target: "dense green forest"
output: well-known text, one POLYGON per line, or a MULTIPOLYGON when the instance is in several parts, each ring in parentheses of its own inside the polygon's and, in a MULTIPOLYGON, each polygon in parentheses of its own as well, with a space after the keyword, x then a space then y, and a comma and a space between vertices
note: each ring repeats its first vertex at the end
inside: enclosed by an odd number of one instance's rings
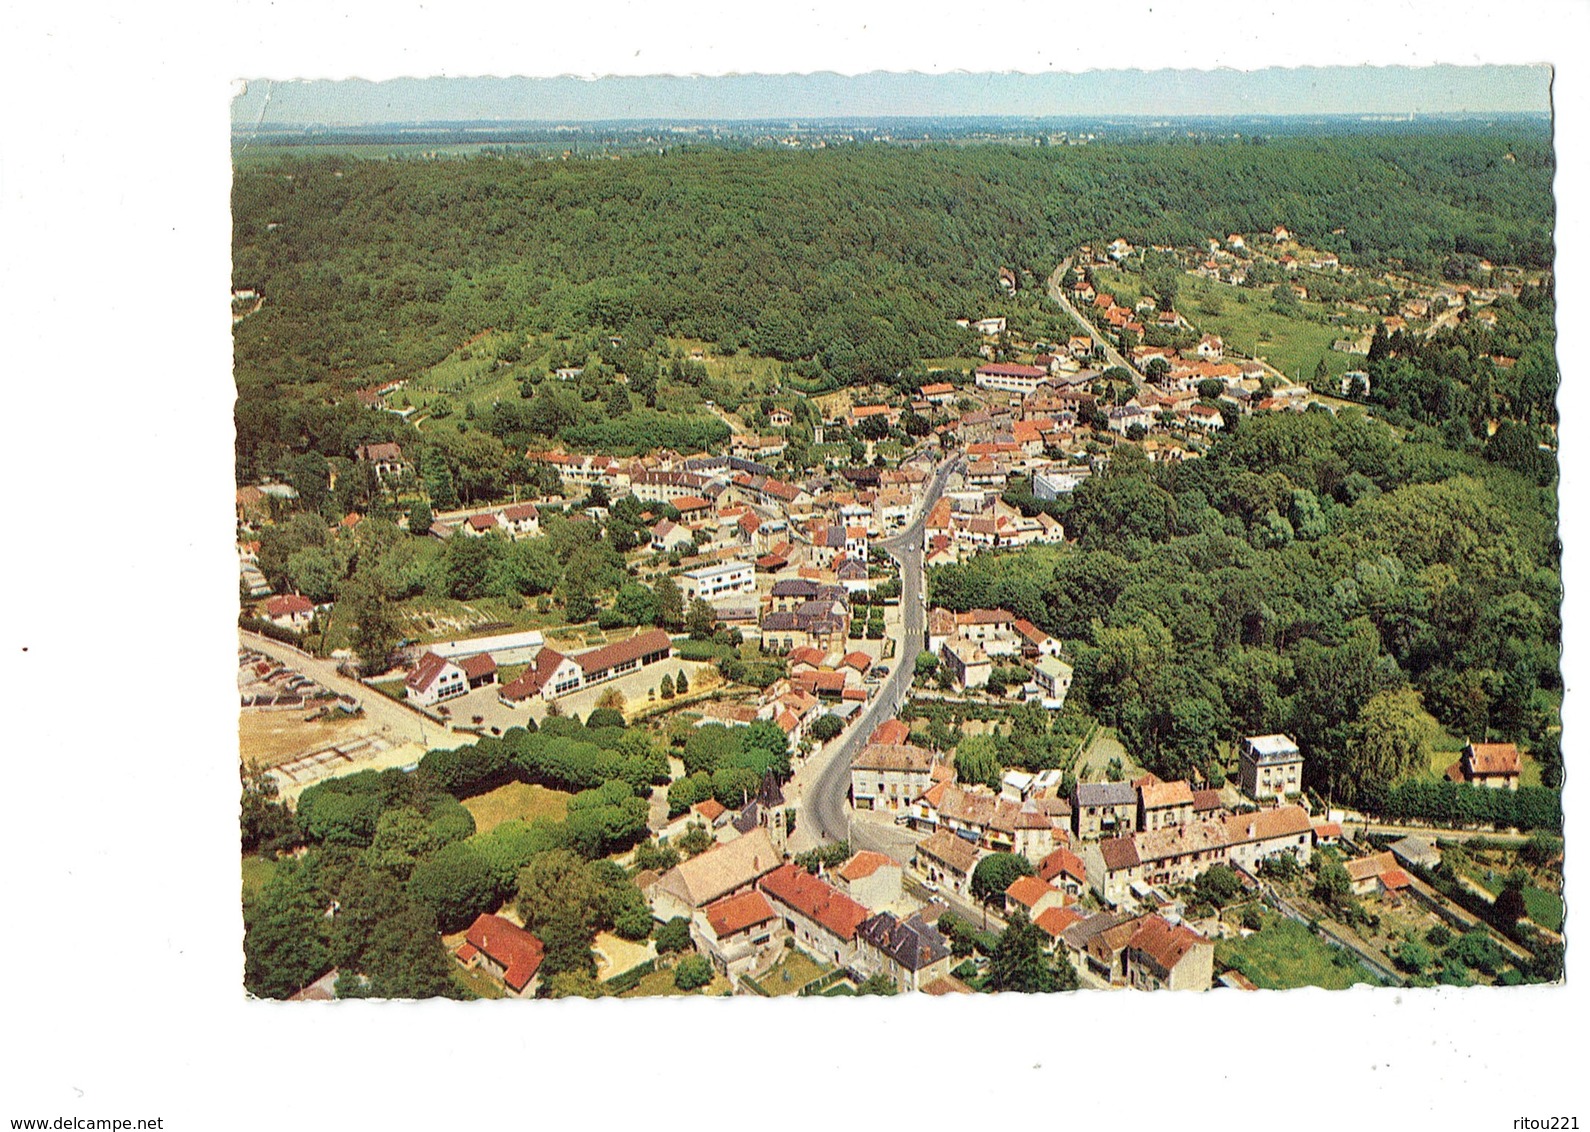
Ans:
POLYGON ((1515 138, 1473 134, 1273 139, 1264 144, 1148 143, 1055 148, 842 146, 808 153, 687 149, 617 160, 560 162, 495 156, 445 163, 295 157, 238 167, 233 187, 234 284, 262 289, 266 303, 235 326, 239 477, 276 470, 291 456, 345 457, 364 439, 416 439, 408 425, 382 414, 361 414, 349 396, 354 388, 422 373, 489 328, 504 337, 494 360, 521 381, 522 404, 500 409, 468 438, 498 444, 488 464, 501 479, 514 443, 534 435, 609 446, 687 427, 687 419, 655 408, 658 335, 684 336, 786 362, 793 376, 832 385, 888 377, 922 358, 967 352, 968 338, 951 320, 994 308, 1000 265, 1043 278, 1068 248, 1121 235, 1139 244, 1194 244, 1211 235, 1266 230, 1277 223, 1354 264, 1430 268, 1455 253, 1544 267, 1553 255, 1550 138, 1520 125, 1515 138), (628 388, 552 392, 521 356, 520 341, 539 333, 601 347, 610 334, 603 361, 631 378, 628 388))
POLYGON ((1549 480, 1488 459, 1476 440, 1470 452, 1406 435, 1356 412, 1318 410, 1241 419, 1205 459, 1157 467, 1123 446, 1108 469, 1055 508, 1077 545, 981 556, 931 574, 931 600, 955 609, 1002 604, 1064 640, 1076 659, 1078 695, 1158 774, 1215 771, 1217 743, 1246 735, 1288 730, 1305 749, 1312 784, 1349 799, 1426 769, 1434 736, 1423 708, 1459 737, 1509 737, 1533 741, 1548 786, 1557 784, 1553 698, 1559 691, 1560 589, 1555 490, 1549 480))

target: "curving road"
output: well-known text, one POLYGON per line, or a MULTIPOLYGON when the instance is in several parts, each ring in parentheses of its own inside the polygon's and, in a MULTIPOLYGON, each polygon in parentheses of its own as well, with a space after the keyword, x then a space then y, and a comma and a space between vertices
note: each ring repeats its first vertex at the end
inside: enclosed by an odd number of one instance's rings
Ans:
POLYGON ((915 661, 925 642, 926 595, 923 565, 924 549, 923 529, 927 515, 942 494, 949 475, 964 457, 957 454, 942 462, 927 485, 916 520, 901 533, 876 543, 900 564, 901 584, 902 635, 897 644, 892 670, 833 753, 812 787, 806 792, 802 816, 810 821, 822 841, 833 842, 849 837, 850 765, 876 726, 897 714, 912 684, 915 661))
POLYGON ((1095 347, 1103 351, 1107 362, 1112 366, 1119 366, 1128 370, 1137 381, 1137 372, 1130 362, 1106 339, 1095 329, 1091 320, 1077 309, 1070 301, 1061 285, 1064 276, 1072 262, 1072 257, 1067 257, 1058 266, 1048 281, 1048 294, 1088 335, 1094 343, 1095 347))

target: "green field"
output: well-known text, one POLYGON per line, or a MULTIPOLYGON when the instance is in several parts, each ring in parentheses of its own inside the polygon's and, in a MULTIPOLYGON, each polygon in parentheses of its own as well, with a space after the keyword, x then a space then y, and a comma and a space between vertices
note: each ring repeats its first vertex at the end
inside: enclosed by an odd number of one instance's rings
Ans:
MULTIPOLYGON (((1271 297, 1266 291, 1245 289, 1191 275, 1183 275, 1178 281, 1177 308, 1200 332, 1219 334, 1228 348, 1247 356, 1260 357, 1289 377, 1311 383, 1318 360, 1324 357, 1328 372, 1335 377, 1364 364, 1364 358, 1332 351, 1331 344, 1338 338, 1355 336, 1338 326, 1313 322, 1276 313, 1271 307, 1271 297)), ((1094 270, 1098 286, 1124 304, 1134 302, 1143 293, 1139 277, 1102 269, 1094 270)), ((1304 302, 1299 305, 1304 312, 1324 314, 1330 309, 1316 303, 1304 302)))
POLYGON ((530 822, 543 817, 555 822, 564 820, 569 793, 515 781, 485 793, 464 799, 462 803, 474 818, 478 834, 484 834, 506 820, 519 820, 530 822))
POLYGON ((1564 917, 1564 903, 1560 895, 1534 886, 1527 886, 1523 893, 1525 905, 1530 919, 1541 926, 1553 931, 1560 931, 1564 917))
POLYGON ((1288 989, 1310 986, 1343 990, 1358 983, 1374 985, 1373 981, 1348 953, 1332 946, 1315 936, 1306 926, 1275 913, 1266 913, 1261 931, 1243 939, 1219 940, 1216 944, 1216 958, 1220 964, 1235 968, 1262 989, 1288 989))
POLYGON ((256 897, 264 886, 274 874, 277 868, 277 862, 255 855, 243 856, 241 862, 242 896, 245 904, 256 897))
POLYGON ((779 963, 756 981, 771 996, 795 995, 801 987, 833 969, 831 965, 819 963, 798 949, 790 949, 779 963))
POLYGON ((460 413, 465 402, 473 402, 482 410, 495 400, 510 397, 517 398, 519 383, 531 373, 543 371, 548 351, 543 351, 538 355, 528 352, 518 365, 498 367, 495 358, 495 350, 509 340, 509 334, 483 335, 470 344, 461 346, 441 362, 411 381, 405 389, 391 396, 391 405, 401 408, 405 400, 421 409, 438 402, 450 403, 460 413))
POLYGON ((451 976, 455 984, 474 994, 476 998, 493 1000, 506 998, 507 994, 503 984, 480 968, 465 968, 449 959, 452 966, 451 976))
POLYGON ((692 991, 682 991, 674 985, 674 971, 670 969, 661 969, 644 976, 634 988, 618 996, 628 998, 678 996, 726 996, 730 989, 728 981, 720 974, 715 973, 712 982, 706 986, 692 991))

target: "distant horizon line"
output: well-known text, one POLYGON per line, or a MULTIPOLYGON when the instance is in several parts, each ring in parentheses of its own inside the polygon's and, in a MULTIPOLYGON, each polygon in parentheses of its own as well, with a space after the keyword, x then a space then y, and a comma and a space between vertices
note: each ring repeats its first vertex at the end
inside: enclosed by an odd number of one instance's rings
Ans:
POLYGON ((1090 115, 1067 113, 1032 115, 1010 114, 888 114, 802 115, 735 117, 632 116, 598 119, 481 117, 459 118, 413 118, 334 123, 313 120, 279 121, 255 126, 243 121, 233 121, 232 129, 253 131, 313 126, 330 129, 353 130, 399 126, 516 125, 545 125, 594 126, 631 123, 744 124, 895 122, 976 122, 1009 121, 1019 122, 1202 121, 1342 119, 1356 121, 1511 117, 1549 120, 1555 116, 1551 109, 1476 109, 1452 111, 1370 111, 1260 112, 1171 114, 1131 111, 1090 115))

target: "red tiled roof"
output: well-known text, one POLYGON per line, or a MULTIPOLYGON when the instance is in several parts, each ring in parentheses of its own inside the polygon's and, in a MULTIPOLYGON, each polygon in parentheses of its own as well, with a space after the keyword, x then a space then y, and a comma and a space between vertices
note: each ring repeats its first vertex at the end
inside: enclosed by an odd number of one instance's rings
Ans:
POLYGON ((848 881, 863 879, 872 875, 880 868, 891 867, 898 867, 897 862, 884 854, 869 850, 860 850, 837 870, 838 875, 848 881))
POLYGON ((465 934, 467 942, 494 961, 504 966, 504 982, 514 991, 522 991, 535 975, 544 957, 544 946, 538 938, 529 932, 496 915, 480 914, 465 934))
POLYGON ((551 648, 542 648, 537 654, 533 665, 501 690, 500 696, 510 701, 516 701, 538 694, 565 658, 561 653, 551 648))
POLYGON ((1085 917, 1073 907, 1052 907, 1047 909, 1034 920, 1034 924, 1052 938, 1057 938, 1068 928, 1082 921, 1085 917))
POLYGON ((760 924, 777 919, 776 915, 761 892, 753 890, 724 898, 707 906, 704 910, 713 932, 721 939, 760 924))
POLYGON ((1464 753, 1471 773, 1477 775, 1516 775, 1521 773, 1521 759, 1517 746, 1512 743, 1470 743, 1464 753))
POLYGON ((710 823, 726 812, 726 808, 714 798, 710 798, 704 801, 697 803, 692 807, 693 811, 710 823))
POLYGON ((1020 876, 1008 886, 1005 892, 1006 896, 1031 910, 1045 895, 1059 891, 1045 881, 1036 876, 1020 876))
POLYGON ((534 504, 526 503, 507 507, 502 511, 503 516, 511 522, 517 522, 525 520, 538 518, 538 509, 534 504))
POLYGON ((910 736, 910 730, 908 724, 896 718, 888 720, 877 726, 869 737, 869 744, 884 745, 892 746, 906 744, 910 736))
POLYGON ((1386 869, 1380 876, 1380 882, 1387 890, 1395 890, 1411 886, 1411 879, 1405 871, 1399 868, 1386 869))
POLYGON ((1132 837, 1118 837, 1101 841, 1098 846, 1107 871, 1114 871, 1136 867, 1141 863, 1132 837))
POLYGON ((1038 877, 1047 882, 1053 881, 1057 876, 1068 875, 1082 881, 1086 881, 1086 871, 1084 862, 1078 855, 1065 848, 1058 848, 1043 859, 1038 868, 1038 877))
POLYGON ((466 519, 467 523, 473 530, 485 532, 497 528, 499 524, 494 514, 482 513, 471 515, 466 519))
POLYGON ((1151 916, 1146 919, 1131 937, 1127 947, 1142 952, 1164 971, 1170 972, 1194 947, 1207 942, 1202 936, 1181 924, 1173 925, 1160 916, 1151 916))
POLYGON ((820 667, 826 663, 827 654, 820 650, 810 646, 803 646, 792 650, 788 655, 788 659, 791 664, 805 664, 815 667, 820 667))
POLYGON ((406 686, 417 691, 423 691, 432 684, 449 662, 444 658, 428 650, 405 679, 406 686))
POLYGON ((787 863, 762 878, 759 885, 764 892, 814 921, 842 940, 849 941, 855 938, 857 926, 871 915, 871 911, 797 865, 787 863))
POLYGON ((299 594, 289 594, 272 597, 266 604, 266 611, 269 616, 275 617, 298 613, 311 612, 314 608, 313 601, 299 594))
POLYGON ((1140 792, 1142 804, 1145 809, 1152 809, 1193 804, 1193 796, 1189 785, 1184 779, 1169 783, 1158 782, 1142 786, 1140 792))
POLYGON ((583 671, 588 673, 601 671, 627 661, 637 659, 647 654, 657 652, 671 652, 671 640, 665 630, 654 628, 630 638, 578 655, 573 658, 583 671))
POLYGON ((467 679, 475 680, 496 672, 497 666, 493 657, 487 652, 464 658, 458 662, 467 679))
POLYGON ((1225 820, 1228 843, 1235 845, 1312 832, 1312 824, 1307 814, 1300 806, 1293 805, 1248 814, 1232 815, 1225 820))

